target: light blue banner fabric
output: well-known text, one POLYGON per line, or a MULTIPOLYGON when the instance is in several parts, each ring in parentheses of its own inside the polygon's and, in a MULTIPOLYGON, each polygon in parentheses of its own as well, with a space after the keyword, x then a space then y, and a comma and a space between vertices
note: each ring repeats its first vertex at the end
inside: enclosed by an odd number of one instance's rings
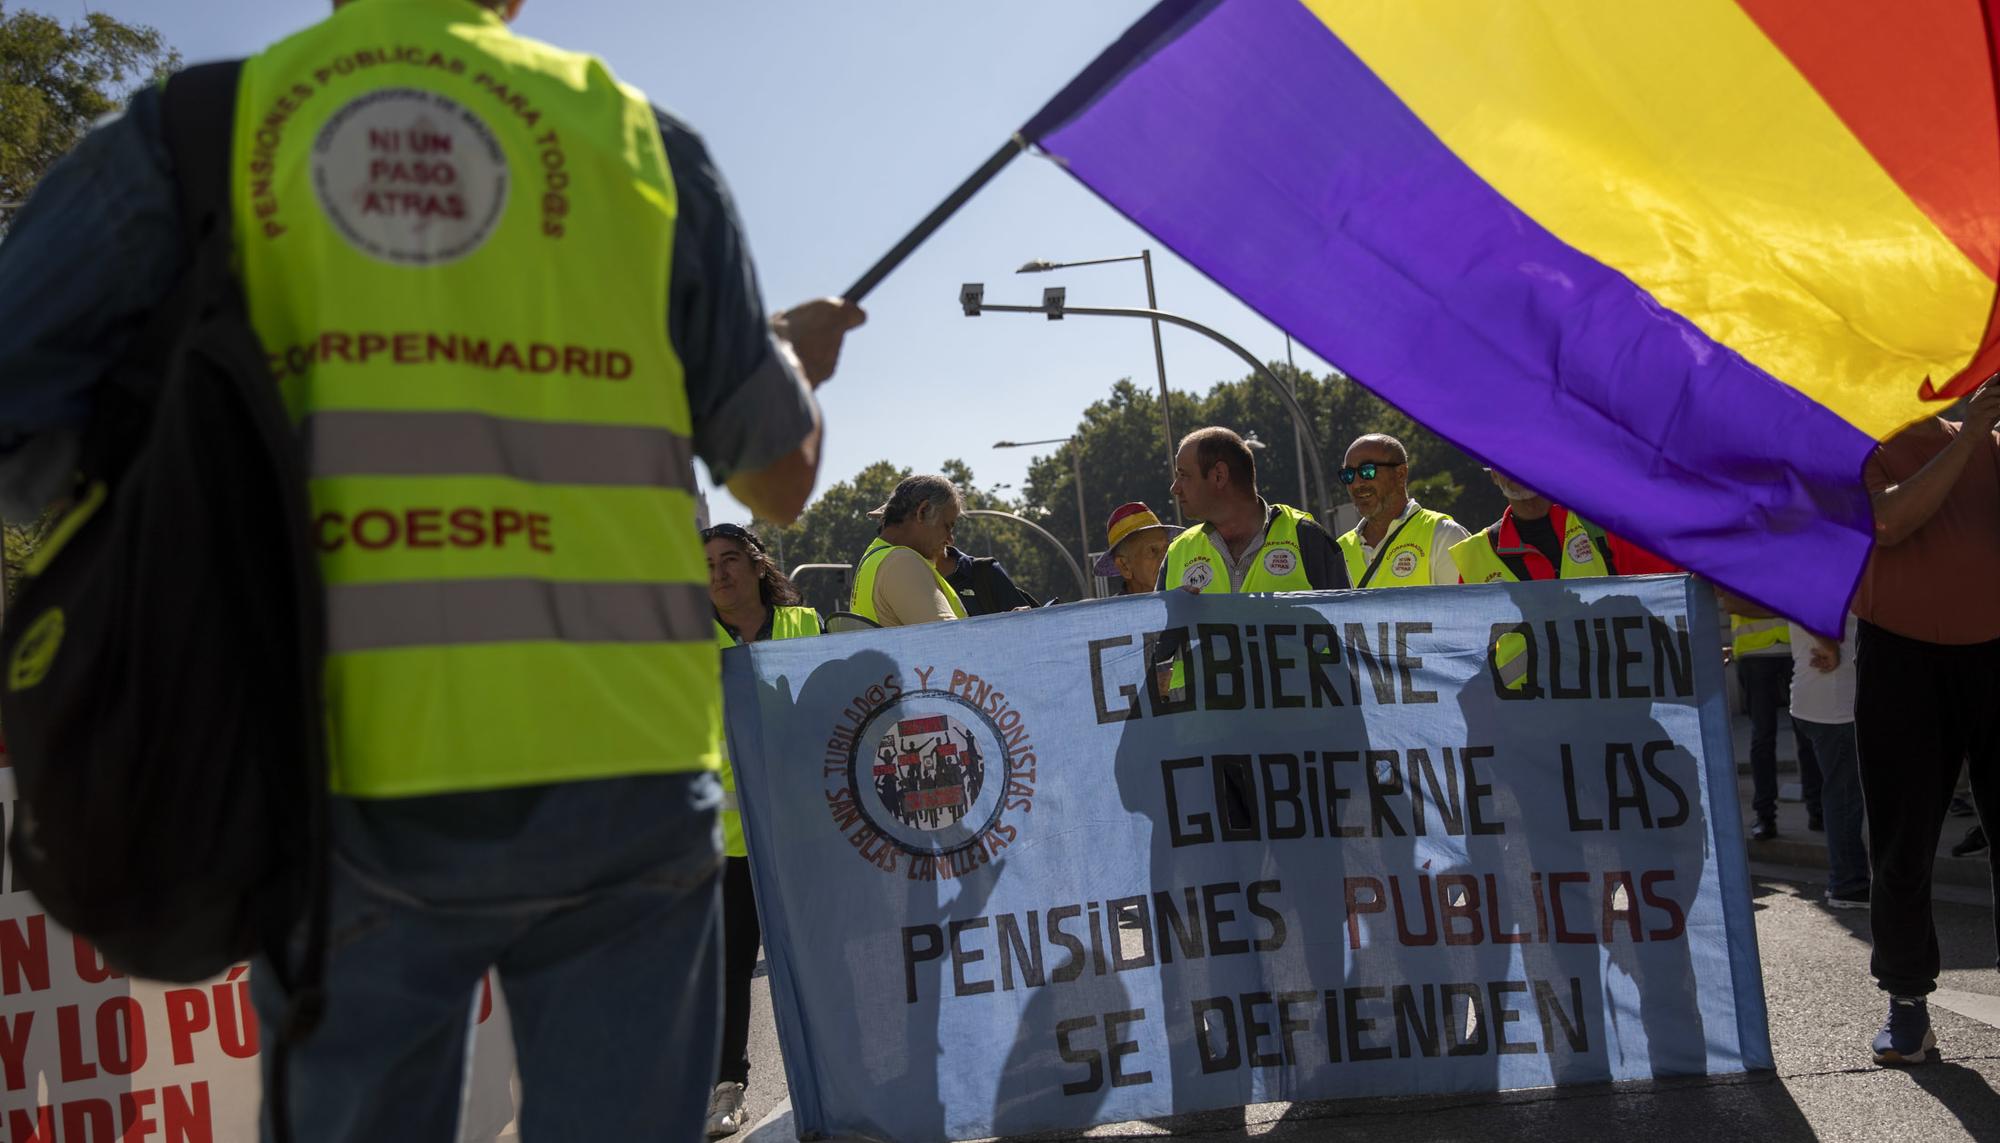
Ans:
POLYGON ((724 654, 725 702, 791 1096, 800 1129, 908 1141, 1007 1135, 1268 1101, 1503 1089, 1772 1068, 1751 913, 1712 595, 1681 576, 1268 596, 1151 595, 919 627, 758 644, 724 654))

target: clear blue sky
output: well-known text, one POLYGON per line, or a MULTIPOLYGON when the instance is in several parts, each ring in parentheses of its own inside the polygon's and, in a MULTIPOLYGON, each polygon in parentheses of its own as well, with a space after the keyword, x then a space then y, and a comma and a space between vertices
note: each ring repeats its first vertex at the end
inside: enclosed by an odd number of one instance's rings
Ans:
MULTIPOLYGON (((1004 4, 898 0, 833 3, 822 0, 527 0, 517 31, 594 54, 702 132, 736 195, 770 306, 840 291, 1146 9, 1152 0, 1012 0, 1004 4)), ((1065 437, 1088 405, 1124 375, 1154 385, 1150 335, 1144 322, 1103 318, 1054 322, 1023 315, 962 316, 955 299, 961 282, 984 281, 989 301, 1039 303, 1043 286, 1064 284, 1071 304, 1144 305, 1143 279, 1137 263, 1017 277, 1013 270, 1029 259, 1074 260, 1154 251, 1160 305, 1218 327, 1266 359, 1283 359, 1284 336, 1043 159, 1022 157, 867 300, 870 323, 851 337, 838 375, 820 392, 830 431, 821 488, 879 459, 928 471, 953 455, 968 461, 982 485, 1022 482, 1033 449, 992 450, 994 440, 1065 437)), ((189 61, 243 55, 330 12, 329 0, 90 0, 90 8, 159 28, 189 61)), ((1194 335, 1169 328, 1164 334, 1169 384, 1194 392, 1246 371, 1232 355, 1194 335)), ((69 20, 83 15, 85 0, 29 0, 19 5, 69 20)), ((711 497, 717 519, 746 519, 748 513, 724 494, 711 497)), ((1317 371, 1325 364, 1300 350, 1299 365, 1317 371)), ((1164 474, 1154 507, 1165 508, 1164 474)))

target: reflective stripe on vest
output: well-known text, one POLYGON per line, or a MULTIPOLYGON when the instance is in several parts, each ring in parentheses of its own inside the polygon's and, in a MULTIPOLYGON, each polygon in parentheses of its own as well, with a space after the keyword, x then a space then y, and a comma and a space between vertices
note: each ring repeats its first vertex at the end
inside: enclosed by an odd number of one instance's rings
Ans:
POLYGON ((720 690, 695 513, 690 410, 665 319, 678 199, 651 107, 596 60, 517 37, 487 8, 429 0, 364 0, 251 58, 242 69, 232 169, 235 239, 250 316, 310 457, 315 536, 329 593, 331 653, 326 666, 334 790, 358 797, 406 796, 712 768, 720 763, 720 690))
MULTIPOLYGON (((1496 525, 1471 534, 1467 539, 1452 546, 1449 551, 1463 581, 1468 584, 1499 582, 1518 582, 1518 577, 1501 557, 1497 544, 1496 525)), ((1564 528, 1558 578, 1565 579, 1603 577, 1611 574, 1587 522, 1575 513, 1568 513, 1564 528)))
POLYGON ((1730 619, 1733 656, 1742 656, 1783 644, 1789 645, 1789 625, 1787 621, 1778 617, 1750 618, 1732 615, 1730 619))
MULTIPOLYGON (((1396 536, 1390 550, 1382 558, 1372 579, 1365 586, 1372 588, 1427 586, 1432 584, 1431 553, 1437 523, 1450 518, 1440 512, 1417 508, 1396 536)), ((1338 538, 1352 586, 1360 587, 1372 560, 1366 556, 1361 539, 1361 530, 1366 521, 1338 538)), ((1392 524, 1389 531, 1396 532, 1396 525, 1392 524)))
MULTIPOLYGON (((881 621, 874 600, 875 582, 882 560, 891 552, 899 549, 909 551, 922 560, 922 555, 909 548, 891 544, 877 536, 865 550, 856 567, 852 599, 848 610, 880 625, 881 621)), ((929 560, 923 560, 956 618, 963 619, 968 616, 957 593, 929 560)))
MULTIPOLYGON (((1304 569, 1298 541, 1299 523, 1313 519, 1306 513, 1286 505, 1274 504, 1265 537, 1239 589, 1243 593, 1308 591, 1313 589, 1304 569)), ((1189 528, 1169 543, 1165 558, 1165 583, 1168 588, 1192 587, 1201 594, 1227 594, 1233 591, 1221 541, 1205 522, 1189 528)))
MULTIPOLYGON (((728 758, 725 744, 721 781, 723 792, 720 820, 725 856, 747 857, 747 843, 740 815, 740 805, 733 767, 728 758)), ((772 639, 777 640, 819 635, 821 630, 818 613, 809 607, 784 606, 772 609, 772 639)), ((724 649, 741 645, 719 622, 714 621, 714 635, 718 646, 724 649)))
POLYGON ((1501 686, 1510 690, 1522 690, 1527 682, 1529 671, 1528 645, 1526 637, 1518 631, 1509 631, 1500 635, 1494 645, 1493 664, 1501 686))

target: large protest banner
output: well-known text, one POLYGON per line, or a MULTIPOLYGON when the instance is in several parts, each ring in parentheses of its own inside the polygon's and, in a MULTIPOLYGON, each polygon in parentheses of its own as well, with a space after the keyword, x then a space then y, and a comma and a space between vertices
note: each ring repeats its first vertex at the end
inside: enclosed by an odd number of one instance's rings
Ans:
MULTIPOLYGON (((252 1143, 259 1138, 260 1074, 257 1062, 261 1034, 251 1003, 248 965, 201 985, 180 986, 130 980, 104 964, 89 944, 58 927, 18 882, 4 846, 0 846, 0 1143, 139 1143, 252 1143)), ((484 1143, 509 1138, 518 1103, 512 1079, 514 1060, 504 1001, 496 988, 468 997, 468 1018, 477 1024, 461 1111, 459 1143, 484 1143)), ((13 778, 0 751, 0 815, 10 837, 18 817, 13 778)))
POLYGON ((1716 611, 1709 591, 1679 576, 1287 596, 1154 595, 920 627, 759 644, 724 655, 725 699, 793 1105, 800 1130, 908 1141, 1012 1134, 1265 1101, 1516 1088, 1772 1067, 1723 699, 1716 611))

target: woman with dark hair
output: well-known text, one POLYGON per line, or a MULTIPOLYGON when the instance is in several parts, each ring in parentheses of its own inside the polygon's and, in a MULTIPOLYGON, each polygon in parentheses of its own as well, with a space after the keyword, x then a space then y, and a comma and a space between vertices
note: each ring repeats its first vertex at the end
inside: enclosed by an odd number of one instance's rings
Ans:
MULTIPOLYGON (((725 988, 721 1054, 707 1122, 707 1135, 713 1139, 733 1134, 743 1127, 743 1107, 749 1072, 748 1043, 751 983, 761 938, 744 835, 737 806, 734 768, 725 762, 722 772, 724 795, 722 818, 725 864, 722 880, 725 988)), ((816 635, 822 632, 817 612, 800 605, 800 595, 751 531, 725 522, 702 532, 710 577, 710 592, 720 646, 726 648, 749 642, 816 635)))

